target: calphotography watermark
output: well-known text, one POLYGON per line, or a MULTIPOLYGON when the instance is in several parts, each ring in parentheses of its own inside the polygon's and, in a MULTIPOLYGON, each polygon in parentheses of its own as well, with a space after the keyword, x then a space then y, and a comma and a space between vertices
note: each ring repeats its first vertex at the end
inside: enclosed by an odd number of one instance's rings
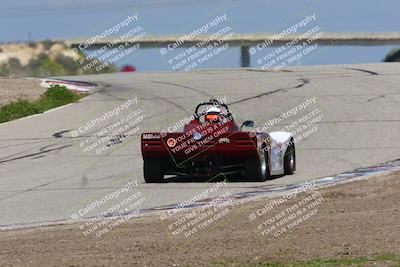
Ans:
POLYGON ((140 23, 138 14, 134 12, 130 12, 130 14, 126 15, 118 22, 104 29, 85 40, 75 48, 74 48, 76 52, 86 55, 78 61, 84 70, 94 69, 98 73, 113 64, 117 64, 121 59, 132 54, 140 48, 140 44, 139 41, 144 37, 148 35, 140 23))
POLYGON ((160 220, 164 220, 174 215, 183 211, 188 207, 193 205, 195 203, 200 201, 200 200, 208 198, 212 194, 217 192, 222 188, 226 187, 227 183, 226 181, 222 181, 216 183, 212 186, 203 191, 198 194, 195 195, 191 198, 178 204, 173 208, 161 213, 160 216, 160 220))
POLYGON ((84 236, 92 235, 98 237, 100 237, 108 233, 138 214, 140 212, 142 204, 146 201, 146 199, 142 192, 137 189, 138 184, 137 180, 128 182, 125 186, 105 195, 81 208, 71 215, 71 219, 76 220, 82 220, 79 228, 84 236))
POLYGON ((301 103, 292 108, 285 112, 284 112, 279 116, 273 117, 273 118, 266 121, 260 126, 259 126, 255 129, 259 132, 261 132, 266 131, 272 127, 279 124, 279 123, 283 122, 288 119, 292 118, 299 114, 299 113, 316 104, 316 98, 315 96, 313 97, 307 98, 301 103))
POLYGON ((168 229, 173 237, 182 235, 187 238, 206 229, 210 229, 211 225, 221 220, 230 213, 230 208, 233 204, 233 197, 230 192, 226 192, 218 194, 218 191, 225 187, 226 187, 226 181, 221 181, 203 191, 190 199, 179 204, 173 209, 165 211, 160 214, 160 220, 168 222, 168 229), (199 203, 200 202, 204 202, 199 207, 192 209, 188 212, 185 212, 187 208, 199 203), (218 196, 210 199, 211 194, 217 194, 218 196), (181 213, 181 216, 176 216, 181 213))
POLYGON ((171 148, 171 153, 175 154, 182 151, 187 155, 191 154, 192 152, 196 152, 199 148, 215 144, 218 139, 228 133, 229 129, 229 125, 227 125, 227 122, 220 122, 211 124, 211 123, 206 122, 184 133, 177 136, 176 138, 172 137, 167 140, 167 146, 171 148))
MULTIPOLYGON (((317 100, 315 96, 314 97, 306 98, 304 101, 278 116, 276 116, 262 123, 260 126, 256 127, 256 132, 271 132, 273 127, 275 128, 279 127, 279 131, 289 132, 293 138, 290 142, 296 144, 309 137, 318 131, 319 127, 318 124, 324 119, 324 115, 321 110, 317 106, 317 100)), ((288 147, 279 144, 275 144, 274 140, 270 137, 268 137, 270 145, 265 147, 266 150, 271 149, 278 154, 288 147)), ((256 133, 253 132, 249 134, 253 137, 256 133)))
POLYGON ((168 44, 160 49, 160 54, 166 57, 168 63, 172 70, 182 70, 187 71, 198 68, 205 65, 205 64, 223 53, 229 48, 229 43, 225 41, 235 34, 231 26, 227 24, 227 14, 221 14, 215 16, 202 25, 192 30, 189 34, 185 34, 176 41, 168 44), (195 41, 197 37, 207 35, 207 39, 199 41, 195 41), (185 43, 191 43, 192 45, 185 45, 185 43))
POLYGON ((323 36, 324 33, 319 25, 313 25, 316 21, 316 14, 308 15, 293 25, 284 30, 278 34, 274 35, 260 43, 250 49, 250 54, 257 57, 256 62, 263 69, 272 69, 276 71, 299 62, 303 57, 311 53, 317 49, 319 45, 314 41, 323 36), (283 40, 286 37, 294 34, 298 34, 297 38, 287 42, 275 48, 271 48, 274 42, 283 40), (303 32, 300 35, 299 32, 303 32))
POLYGON ((270 200, 262 207, 249 214, 249 219, 251 222, 256 224, 256 227, 260 235, 271 238, 275 238, 279 237, 305 222, 309 220, 318 213, 319 206, 323 203, 324 199, 321 193, 317 191, 307 192, 315 188, 315 182, 306 182, 305 184, 291 192, 279 198, 270 200), (304 197, 298 196, 301 192, 304 197))
POLYGON ((94 152, 97 154, 101 154, 109 149, 114 145, 122 143, 124 139, 139 133, 140 127, 146 116, 146 115, 142 108, 138 107, 138 99, 137 97, 129 99, 122 104, 115 107, 107 112, 105 112, 87 122, 87 123, 72 131, 71 134, 72 137, 83 137, 83 140, 79 142, 79 146, 84 153, 94 152))
POLYGON ((319 128, 318 123, 321 122, 324 117, 324 114, 317 108, 314 109, 298 119, 294 121, 289 125, 285 126, 285 129, 289 132, 291 132, 294 137, 294 140, 296 143, 301 141, 302 139, 306 138, 315 133, 318 129, 319 128))

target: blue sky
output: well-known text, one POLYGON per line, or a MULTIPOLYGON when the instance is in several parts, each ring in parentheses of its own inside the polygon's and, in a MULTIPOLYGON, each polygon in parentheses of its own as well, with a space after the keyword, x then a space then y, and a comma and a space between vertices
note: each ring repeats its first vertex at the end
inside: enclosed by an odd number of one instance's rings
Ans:
MULTIPOLYGON (((213 14, 227 14, 229 22, 235 33, 278 32, 290 26, 303 16, 315 13, 317 17, 317 22, 325 32, 392 32, 399 31, 399 22, 398 15, 400 8, 400 1, 396 0, 375 1, 369 0, 338 0, 334 1, 322 0, 202 0, 138 0, 134 1, 120 0, 56 0, 1 0, 0 5, 0 41, 5 42, 19 40, 27 40, 30 31, 34 40, 50 38, 66 38, 88 36, 111 25, 129 10, 135 9, 139 17, 140 24, 144 27, 147 35, 179 34, 188 33, 200 22, 205 21, 213 14)), ((391 47, 328 47, 319 49, 317 54, 303 59, 301 64, 367 63, 381 61, 391 47)), ((123 58, 119 63, 121 65, 127 63, 136 65, 139 70, 168 70, 169 66, 160 57, 157 49, 149 49, 135 55, 123 58)), ((212 67, 237 67, 239 63, 239 50, 233 47, 224 57, 216 61, 212 67)))

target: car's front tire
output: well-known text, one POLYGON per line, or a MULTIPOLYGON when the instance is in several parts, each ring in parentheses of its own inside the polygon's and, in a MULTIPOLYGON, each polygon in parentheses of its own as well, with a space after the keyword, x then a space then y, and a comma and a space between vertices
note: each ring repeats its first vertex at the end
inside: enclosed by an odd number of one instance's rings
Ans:
POLYGON ((162 163, 162 159, 158 158, 145 158, 144 161, 144 179, 146 183, 162 183, 164 180, 164 172, 162 163))

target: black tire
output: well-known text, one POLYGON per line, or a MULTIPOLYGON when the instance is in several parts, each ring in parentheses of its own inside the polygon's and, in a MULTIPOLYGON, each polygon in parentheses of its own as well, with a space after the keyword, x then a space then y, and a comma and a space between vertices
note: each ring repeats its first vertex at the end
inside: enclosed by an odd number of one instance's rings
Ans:
POLYGON ((144 159, 144 179, 146 183, 162 183, 164 179, 164 171, 162 165, 162 160, 158 158, 148 158, 144 159))
POLYGON ((263 157, 249 158, 245 160, 245 173, 247 180, 254 181, 262 182, 267 180, 270 176, 269 166, 268 155, 267 151, 264 151, 264 153, 263 157))
POLYGON ((292 140, 291 143, 288 147, 285 152, 284 159, 284 171, 285 175, 290 175, 294 173, 296 169, 296 163, 295 146, 292 140))

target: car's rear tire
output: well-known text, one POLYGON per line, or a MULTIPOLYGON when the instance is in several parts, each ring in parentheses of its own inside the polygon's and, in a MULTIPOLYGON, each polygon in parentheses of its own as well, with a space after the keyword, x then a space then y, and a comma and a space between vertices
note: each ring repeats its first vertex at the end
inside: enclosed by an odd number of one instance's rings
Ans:
POLYGON ((263 151, 263 154, 259 157, 251 158, 247 158, 245 161, 245 173, 247 180, 260 182, 265 181, 270 177, 268 155, 267 151, 263 151))
POLYGON ((160 183, 164 181, 164 172, 162 163, 162 159, 158 158, 148 158, 144 159, 144 179, 146 183, 160 183))
POLYGON ((288 147, 285 152, 284 159, 284 171, 285 175, 290 175, 294 173, 296 169, 296 162, 295 147, 294 143, 291 142, 291 143, 288 147))

